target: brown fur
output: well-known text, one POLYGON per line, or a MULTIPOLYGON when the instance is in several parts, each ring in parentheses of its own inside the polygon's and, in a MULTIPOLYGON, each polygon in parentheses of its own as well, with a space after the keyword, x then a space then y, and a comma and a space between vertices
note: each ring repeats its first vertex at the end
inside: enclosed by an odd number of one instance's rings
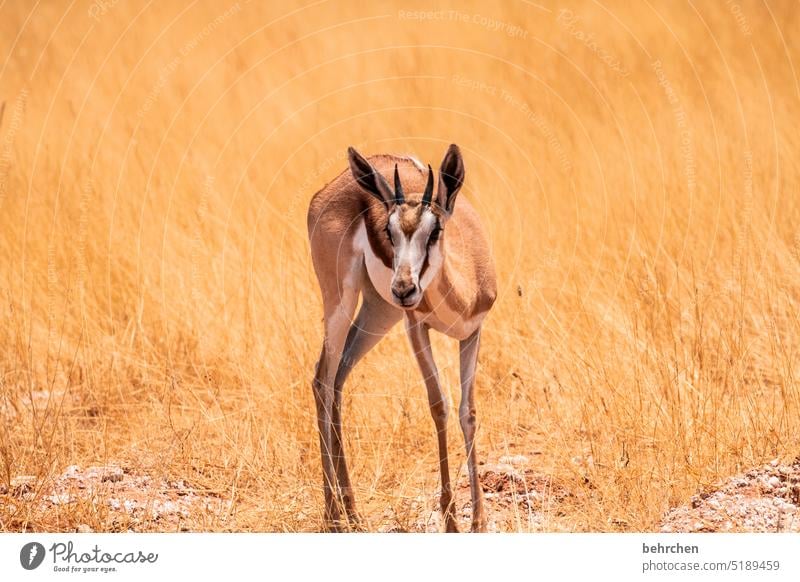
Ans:
POLYGON ((407 235, 412 235, 419 226, 420 221, 422 214, 423 206, 415 201, 410 201, 400 206, 399 211, 399 218, 401 230, 407 235))
MULTIPOLYGON (((472 531, 486 531, 486 517, 477 467, 474 385, 482 318, 496 298, 496 280, 488 243, 475 211, 462 194, 452 207, 464 172, 459 150, 454 145, 449 148, 442 166, 448 169, 449 183, 440 193, 448 192, 447 206, 454 209, 450 216, 438 205, 430 206, 446 232, 438 243, 443 263, 416 306, 404 312, 373 287, 361 246, 353 243, 363 220, 370 251, 391 271, 394 251, 387 232, 388 208, 397 210, 401 229, 406 237, 414 233, 420 223, 423 207, 421 201, 428 175, 409 159, 387 155, 372 156, 366 161, 389 182, 397 166, 406 200, 398 207, 393 207, 397 198, 385 183, 376 184, 371 169, 354 149, 349 152, 352 170, 345 171, 312 197, 307 218, 313 264, 321 287, 325 316, 325 338, 312 385, 316 403, 322 461, 326 524, 334 531, 358 526, 359 521, 341 439, 341 396, 344 380, 360 358, 404 316, 407 324, 407 332, 426 385, 430 407, 437 432, 442 486, 440 501, 447 531, 457 531, 448 464, 446 399, 439 382, 428 336, 429 327, 459 339, 462 394, 459 418, 466 445, 472 502, 472 531), (354 180, 353 171, 374 195, 367 192, 354 180), (359 293, 363 298, 358 316, 353 320, 359 293)), ((400 265, 393 278, 409 277, 407 265, 400 265)), ((430 252, 420 272, 429 268, 430 252)), ((398 282, 392 281, 392 293, 398 282)))
MULTIPOLYGON (((314 195, 310 205, 308 215, 308 227, 313 256, 321 259, 315 259, 315 268, 324 261, 319 267, 335 278, 339 257, 344 249, 350 249, 360 218, 364 219, 370 247, 386 266, 391 268, 393 250, 385 232, 387 224, 387 213, 383 204, 360 188, 347 169, 314 195)), ((445 299, 450 309, 470 317, 486 311, 492 306, 496 297, 496 277, 487 239, 478 216, 465 195, 461 193, 452 215, 446 222, 442 243, 445 257, 445 264, 437 283, 437 290, 445 299)), ((396 163, 406 195, 406 203, 401 208, 401 224, 404 231, 409 232, 416 228, 422 208, 420 202, 427 177, 427 170, 423 171, 409 158, 390 155, 374 155, 367 159, 391 184, 396 163)), ((430 208, 441 217, 442 211, 435 205, 430 208)), ((425 311, 422 300, 420 310, 425 311)))

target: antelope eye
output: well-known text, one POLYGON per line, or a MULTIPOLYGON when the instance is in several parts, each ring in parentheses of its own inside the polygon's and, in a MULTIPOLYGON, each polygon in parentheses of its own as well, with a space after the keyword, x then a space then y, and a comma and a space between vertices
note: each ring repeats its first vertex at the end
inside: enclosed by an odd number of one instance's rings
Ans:
POLYGON ((389 228, 388 225, 385 229, 385 232, 389 240, 390 244, 394 245, 393 244, 393 239, 389 228))
POLYGON ((441 227, 437 226, 433 230, 430 235, 429 242, 429 244, 432 244, 436 242, 439 238, 442 230, 441 227))

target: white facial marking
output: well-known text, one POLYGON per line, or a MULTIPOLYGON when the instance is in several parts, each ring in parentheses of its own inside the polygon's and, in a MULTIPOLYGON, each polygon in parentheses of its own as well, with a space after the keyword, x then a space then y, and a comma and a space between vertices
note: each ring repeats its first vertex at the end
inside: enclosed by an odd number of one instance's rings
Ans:
MULTIPOLYGON (((390 303, 407 308, 414 308, 421 301, 423 294, 444 264, 439 244, 429 244, 432 231, 437 225, 437 218, 430 210, 423 210, 418 227, 409 237, 401 229, 399 216, 396 211, 390 214, 388 227, 391 237, 394 254, 392 269, 386 268, 380 259, 373 253, 367 237, 366 226, 364 222, 360 224, 354 239, 354 250, 361 251, 370 280, 383 299, 390 303), (401 302, 392 292, 392 285, 398 281, 398 277, 406 277, 405 283, 412 283, 417 289, 401 302), (427 259, 428 265, 420 281, 420 273, 427 259)), ((387 236, 383 232, 379 236, 387 236)))
POLYGON ((428 267, 423 275, 421 279, 421 287, 423 290, 427 289, 433 279, 440 270, 443 262, 443 259, 439 244, 432 244, 428 250, 428 267))
MULTIPOLYGON (((394 265, 395 277, 406 274, 406 268, 410 273, 412 282, 419 288, 420 284, 420 272, 425 263, 429 250, 428 245, 431 233, 436 226, 437 220, 434 214, 428 210, 423 210, 420 219, 420 224, 409 236, 401 229, 399 216, 396 212, 391 214, 389 218, 389 227, 392 237, 394 252, 394 265)), ((426 279, 428 283, 436 271, 434 271, 426 279)), ((437 248, 434 252, 439 256, 439 263, 441 258, 437 248)))

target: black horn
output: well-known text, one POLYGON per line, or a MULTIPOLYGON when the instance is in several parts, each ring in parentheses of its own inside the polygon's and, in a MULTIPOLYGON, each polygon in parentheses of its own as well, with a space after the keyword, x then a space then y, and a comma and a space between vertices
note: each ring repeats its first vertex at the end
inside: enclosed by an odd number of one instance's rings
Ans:
POLYGON ((433 193, 433 175, 431 167, 429 163, 428 168, 429 172, 426 186, 422 200, 422 204, 429 206, 431 202, 433 193))
POLYGON ((396 204, 403 204, 405 200, 404 199, 404 194, 400 180, 398 170, 398 166, 399 165, 395 164, 394 177, 394 191, 396 204))

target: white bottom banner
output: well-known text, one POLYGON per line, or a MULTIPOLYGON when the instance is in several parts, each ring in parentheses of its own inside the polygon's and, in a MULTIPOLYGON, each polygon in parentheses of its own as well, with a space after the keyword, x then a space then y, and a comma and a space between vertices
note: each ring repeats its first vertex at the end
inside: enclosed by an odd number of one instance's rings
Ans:
POLYGON ((554 580, 578 578, 585 580, 775 580, 800 580, 800 534, 498 534, 476 535, 407 534, 0 534, 0 580, 141 580, 147 578, 185 580, 188 575, 214 579, 305 580, 427 580, 441 574, 455 580, 554 580))

